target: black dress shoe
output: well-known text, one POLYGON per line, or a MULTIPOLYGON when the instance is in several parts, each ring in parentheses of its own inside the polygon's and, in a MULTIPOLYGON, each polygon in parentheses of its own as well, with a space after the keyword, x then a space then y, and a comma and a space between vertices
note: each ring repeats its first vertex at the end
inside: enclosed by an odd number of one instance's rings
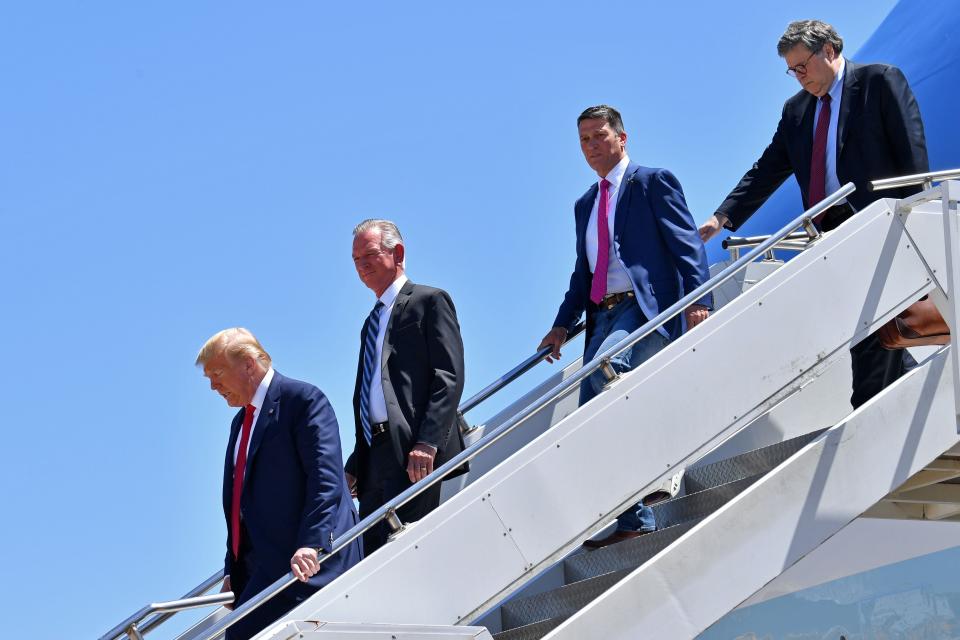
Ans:
POLYGON ((650 532, 639 531, 617 530, 607 537, 597 540, 588 540, 583 543, 583 547, 591 549, 597 549, 638 537, 650 532))

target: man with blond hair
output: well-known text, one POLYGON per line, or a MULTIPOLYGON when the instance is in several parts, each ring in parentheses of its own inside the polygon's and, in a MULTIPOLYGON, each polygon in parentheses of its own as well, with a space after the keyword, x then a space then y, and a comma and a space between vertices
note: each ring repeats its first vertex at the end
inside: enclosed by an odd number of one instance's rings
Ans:
POLYGON ((224 467, 223 507, 227 525, 224 590, 236 593, 234 605, 241 605, 291 570, 300 581, 278 594, 227 630, 226 640, 244 640, 251 637, 359 561, 363 555, 357 541, 321 564, 319 554, 329 554, 335 540, 357 523, 358 518, 341 470, 342 457, 338 426, 334 411, 322 392, 312 385, 283 376, 273 369, 271 358, 251 332, 240 327, 219 331, 204 344, 196 359, 213 389, 223 397, 229 406, 241 409, 232 420, 224 467))
MULTIPOLYGON (((378 297, 361 330, 360 351, 354 397, 356 445, 345 467, 349 482, 356 487, 362 518, 367 516, 460 452, 464 446, 457 419, 457 410, 464 384, 464 355, 457 316, 450 296, 443 290, 411 282, 405 275, 405 246, 396 224, 386 220, 372 219, 361 222, 354 230, 353 259, 360 280, 378 297)), ((398 514, 403 522, 417 521, 439 505, 439 482, 399 508, 398 514)), ((364 554, 370 554, 388 540, 387 524, 382 522, 364 534, 364 554)))

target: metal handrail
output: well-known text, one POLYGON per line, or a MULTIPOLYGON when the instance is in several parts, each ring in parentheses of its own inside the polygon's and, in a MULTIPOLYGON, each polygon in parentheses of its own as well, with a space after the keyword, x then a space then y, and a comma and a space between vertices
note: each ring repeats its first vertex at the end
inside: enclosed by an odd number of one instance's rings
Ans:
POLYGON ((925 190, 933 186, 933 182, 938 182, 951 179, 960 178, 960 169, 949 169, 884 179, 870 181, 869 186, 870 191, 876 191, 901 187, 905 186, 922 185, 925 190))
MULTIPOLYGON (((459 411, 461 415, 471 410, 531 369, 548 355, 552 348, 548 346, 541 349, 485 388, 460 405, 459 411)), ((569 332, 566 340, 567 344, 583 331, 585 324, 581 321, 569 332)))
MULTIPOLYGON (((461 404, 458 410, 458 419, 464 424, 463 415, 497 393, 520 377, 540 362, 552 351, 548 345, 542 348, 486 387, 461 404)), ((155 603, 143 608, 116 626, 98 640, 116 640, 126 633, 145 634, 160 625, 181 609, 158 610, 155 603), (140 625, 140 621, 150 614, 158 614, 140 625)), ((215 602, 202 595, 223 579, 224 573, 221 569, 176 601, 170 601, 180 603, 194 601, 199 603, 190 608, 222 603, 219 599, 215 602)), ((576 338, 585 328, 585 324, 581 321, 571 329, 565 341, 565 345, 576 338)), ((232 601, 232 593, 230 599, 223 602, 232 601)))
MULTIPOLYGON (((856 186, 848 182, 837 191, 809 209, 715 276, 685 296, 654 318, 585 364, 572 375, 549 390, 509 420, 439 467, 435 471, 383 505, 345 533, 332 544, 330 553, 322 555, 318 560, 323 562, 343 549, 370 528, 385 518, 396 532, 402 527, 396 512, 402 505, 442 480, 446 475, 477 456, 552 402, 571 391, 584 380, 598 370, 603 370, 609 380, 617 378, 610 366, 611 359, 652 333, 675 316, 723 284, 738 272, 798 227, 802 227, 811 239, 819 238, 820 234, 813 222, 814 218, 853 192, 856 186)), ((256 608, 297 580, 293 573, 289 572, 209 628, 199 640, 211 640, 256 608)))
MULTIPOLYGON (((771 236, 759 236, 739 237, 731 236, 722 241, 722 248, 724 249, 753 247, 760 244, 771 236)), ((781 239, 781 242, 786 242, 811 238, 807 232, 794 232, 781 239)))
POLYGON ((142 640, 143 634, 161 622, 160 618, 165 619, 177 612, 206 606, 227 604, 234 600, 234 593, 229 591, 219 593, 149 604, 109 632, 107 636, 116 637, 125 633, 135 640, 142 640), (144 618, 155 613, 162 614, 153 618, 141 627, 136 624, 144 618))
MULTIPOLYGON (((775 250, 796 251, 803 251, 811 241, 811 235, 805 231, 789 234, 767 250, 764 255, 764 260, 771 261, 776 260, 775 250)), ((767 240, 771 236, 761 236, 739 237, 731 236, 722 241, 722 247, 730 252, 731 258, 735 260, 739 259, 743 249, 756 246, 767 240)))

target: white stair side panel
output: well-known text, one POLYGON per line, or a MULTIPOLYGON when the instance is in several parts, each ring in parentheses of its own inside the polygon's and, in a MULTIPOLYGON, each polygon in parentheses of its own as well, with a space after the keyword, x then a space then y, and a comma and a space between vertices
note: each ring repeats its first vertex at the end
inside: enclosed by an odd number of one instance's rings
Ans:
POLYGON ((733 500, 545 637, 550 640, 601 637, 609 640, 637 638, 638 634, 663 640, 693 638, 854 520, 858 515, 960 440, 953 408, 952 374, 945 349, 813 442, 733 500))
POLYGON ((274 637, 286 640, 492 640, 492 636, 487 629, 479 627, 415 625, 335 623, 304 621, 283 623, 272 627, 270 632, 274 637))
MULTIPOLYGON (((576 410, 578 405, 578 392, 573 392, 554 401, 526 423, 523 428, 514 431, 477 456, 470 464, 470 472, 443 483, 442 502, 446 500, 469 484, 481 477, 504 460, 576 410)), ((468 446, 481 439, 484 434, 493 431, 535 400, 570 376, 579 369, 582 363, 581 358, 576 357, 564 367, 507 407, 499 412, 484 424, 467 434, 464 440, 468 446)), ((564 355, 568 357, 578 349, 582 351, 582 341, 578 340, 564 348, 564 355)))
POLYGON ((466 623, 578 545, 584 536, 670 472, 670 466, 693 461, 791 392, 820 361, 847 348, 854 335, 864 335, 932 286, 923 263, 903 239, 903 230, 884 207, 875 205, 761 282, 580 409, 473 484, 288 615, 287 619, 443 624, 466 623), (876 282, 873 274, 881 260, 890 261, 890 278, 876 282))

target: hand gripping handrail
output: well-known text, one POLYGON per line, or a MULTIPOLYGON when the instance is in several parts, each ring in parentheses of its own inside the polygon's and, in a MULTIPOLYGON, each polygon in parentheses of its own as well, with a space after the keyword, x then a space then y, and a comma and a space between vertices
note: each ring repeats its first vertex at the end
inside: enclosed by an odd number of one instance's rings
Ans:
MULTIPOLYGON (((218 594, 219 597, 203 596, 206 592, 222 580, 224 573, 222 568, 179 599, 174 603, 196 603, 191 606, 178 609, 162 609, 157 607, 166 603, 157 603, 148 605, 129 617, 102 636, 99 640, 115 640, 126 634, 133 640, 137 640, 173 616, 177 611, 230 602, 233 598, 233 593, 218 594), (151 614, 157 614, 142 624, 138 623, 151 614)), ((550 353, 551 348, 547 346, 542 348, 460 405, 457 416, 462 431, 468 431, 463 415, 494 395, 530 370, 550 353)), ((565 343, 569 343, 584 330, 585 324, 581 321, 570 332, 565 343)))
MULTIPOLYGON (((397 515, 397 509, 413 498, 442 480, 446 475, 474 458, 508 434, 547 405, 569 392, 597 370, 603 370, 610 380, 616 377, 609 363, 613 357, 649 335, 686 308, 729 280, 738 272, 797 228, 802 227, 812 240, 819 238, 820 234, 813 222, 814 218, 856 190, 852 182, 847 184, 809 209, 705 283, 686 295, 660 314, 585 364, 572 375, 546 392, 513 417, 441 466, 428 476, 416 483, 369 515, 335 541, 329 554, 322 555, 318 560, 322 562, 340 551, 370 528, 385 519, 395 532, 403 527, 397 515)), ((211 640, 266 601, 296 581, 293 573, 289 572, 208 629, 197 640, 211 640)))

